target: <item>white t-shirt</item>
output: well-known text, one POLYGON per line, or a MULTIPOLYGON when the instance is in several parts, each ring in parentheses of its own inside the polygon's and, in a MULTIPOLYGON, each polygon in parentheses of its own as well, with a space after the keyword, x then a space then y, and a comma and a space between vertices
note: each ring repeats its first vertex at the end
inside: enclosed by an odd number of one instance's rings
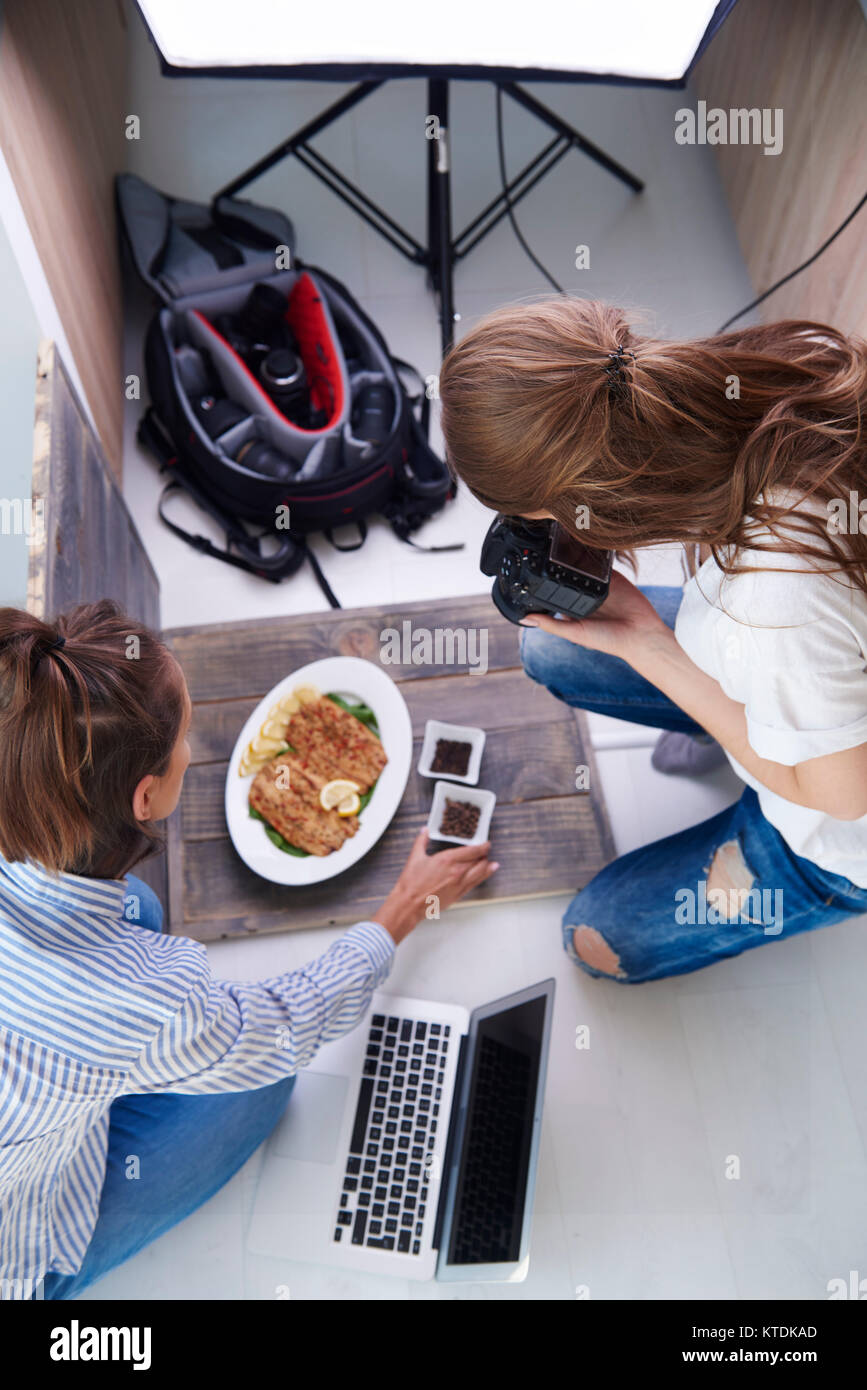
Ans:
MULTIPOLYGON (((729 697, 745 706, 748 741, 758 756, 788 766, 867 743, 867 596, 842 574, 823 573, 818 561, 779 550, 777 554, 754 550, 741 551, 739 562, 750 566, 750 572, 727 578, 711 556, 686 585, 674 632, 679 645, 702 671, 715 679, 729 697), (776 563, 798 573, 763 570, 762 565, 776 563)), ((837 820, 823 812, 793 804, 762 785, 728 754, 737 776, 756 790, 763 814, 796 853, 862 887, 867 887, 867 814, 856 821, 837 820)), ((827 516, 825 504, 813 498, 800 504, 827 516)), ((791 493, 774 492, 771 500, 784 503, 791 493)), ((767 541, 770 533, 756 530, 753 534, 767 541)), ((804 543, 817 544, 812 534, 803 536, 804 543)))

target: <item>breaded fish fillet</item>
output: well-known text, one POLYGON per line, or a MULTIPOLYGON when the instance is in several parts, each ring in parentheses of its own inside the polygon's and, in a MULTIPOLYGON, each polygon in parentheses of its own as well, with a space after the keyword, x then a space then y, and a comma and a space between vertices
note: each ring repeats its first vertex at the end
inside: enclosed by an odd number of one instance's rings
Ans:
POLYGON ((252 783, 249 800, 251 806, 292 845, 321 857, 341 847, 346 840, 357 832, 359 824, 357 816, 341 817, 335 810, 325 811, 319 803, 319 791, 329 778, 317 772, 307 762, 283 752, 258 772, 252 783), (279 784, 287 780, 286 775, 280 776, 281 768, 288 770, 288 787, 279 784))
POLYGON ((357 782, 362 793, 368 790, 379 777, 388 760, 379 738, 353 715, 343 710, 326 696, 306 703, 288 719, 285 739, 305 762, 327 781, 341 777, 357 782))

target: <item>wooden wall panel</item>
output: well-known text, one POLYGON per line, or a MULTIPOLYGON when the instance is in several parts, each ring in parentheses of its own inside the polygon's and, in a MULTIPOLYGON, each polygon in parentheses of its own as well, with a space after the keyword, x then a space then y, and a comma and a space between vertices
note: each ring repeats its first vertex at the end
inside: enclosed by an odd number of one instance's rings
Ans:
MULTIPOLYGON (((49 619, 80 602, 92 602, 104 597, 115 599, 131 617, 159 630, 160 616, 159 583, 125 502, 53 343, 43 342, 40 346, 36 393, 34 465, 31 492, 34 503, 44 506, 44 525, 40 530, 38 543, 29 547, 28 610, 36 616, 49 619)), ((137 867, 136 873, 156 891, 164 905, 168 903, 167 856, 164 849, 137 867)))
POLYGON ((120 477, 123 415, 122 346, 122 306, 114 216, 112 176, 124 165, 126 30, 120 0, 4 0, 0 25, 0 142, 26 216, 104 447, 116 476, 120 477))
POLYGON ((158 630, 160 623, 159 581, 118 486, 53 343, 41 343, 37 375, 34 460, 31 496, 44 507, 44 523, 37 542, 29 547, 28 610, 41 618, 50 618, 70 606, 106 597, 116 599, 129 614, 158 630))
MULTIPOLYGON (((783 109, 783 149, 778 156, 766 156, 760 146, 718 145, 715 149, 731 211, 757 294, 812 254, 850 212, 867 188, 867 21, 857 0, 741 0, 696 66, 689 96, 707 101, 709 108, 766 107, 783 109)), ((818 261, 760 306, 765 320, 802 316, 829 322, 843 330, 867 336, 867 206, 818 261)))

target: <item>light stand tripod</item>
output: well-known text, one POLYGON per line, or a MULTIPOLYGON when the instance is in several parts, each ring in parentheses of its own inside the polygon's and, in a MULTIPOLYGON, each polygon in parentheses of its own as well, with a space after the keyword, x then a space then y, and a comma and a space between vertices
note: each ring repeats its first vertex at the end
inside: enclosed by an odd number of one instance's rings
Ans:
POLYGON ((453 275, 455 265, 477 245, 571 148, 577 148, 638 193, 645 184, 515 82, 500 81, 495 85, 551 128, 555 136, 455 238, 452 234, 451 169, 449 146, 449 78, 429 78, 427 111, 431 126, 428 148, 427 189, 427 246, 419 242, 308 143, 319 133, 385 83, 385 79, 362 82, 220 190, 212 201, 215 206, 222 199, 233 196, 286 157, 293 155, 404 256, 427 270, 428 283, 437 296, 443 354, 451 344, 455 319, 453 275))

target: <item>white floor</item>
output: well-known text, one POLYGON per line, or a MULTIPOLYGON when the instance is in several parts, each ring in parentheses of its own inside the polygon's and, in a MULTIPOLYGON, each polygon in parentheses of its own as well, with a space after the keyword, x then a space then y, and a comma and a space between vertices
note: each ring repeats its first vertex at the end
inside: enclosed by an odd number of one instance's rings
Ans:
MULTIPOLYGON (((762 949, 696 974, 633 989, 589 979, 571 965, 560 947, 559 921, 567 899, 456 910, 440 923, 425 923, 401 946, 390 986, 398 992, 474 1005, 549 974, 558 982, 530 1275, 522 1286, 445 1287, 345 1274, 245 1253, 245 1230, 262 1151, 206 1206, 82 1297, 131 1299, 214 1298, 294 1299, 519 1298, 544 1299, 825 1298, 828 1280, 867 1270, 867 1068, 862 1025, 867 946, 861 920, 762 949), (590 1049, 574 1048, 577 1025, 590 1025, 590 1049), (740 1181, 724 1177, 730 1154, 741 1158, 740 1181)), ((647 191, 637 199, 575 152, 519 209, 520 224, 538 254, 571 290, 640 306, 666 336, 708 333, 752 295, 709 151, 673 145, 673 111, 686 100, 682 93, 555 86, 538 95, 646 179, 647 191), (591 246, 591 270, 572 270, 574 246, 591 246)), ((203 197, 337 95, 334 87, 162 81, 150 48, 134 28, 131 109, 142 116, 144 138, 130 149, 130 167, 170 191, 203 197)), ((250 196, 284 205, 296 220, 301 253, 344 278, 382 327, 392 348, 427 373, 437 370, 439 332, 420 274, 384 245, 300 167, 270 174, 250 196)), ((131 441, 139 406, 130 407, 125 489, 161 581, 165 626, 322 609, 325 604, 309 575, 272 588, 193 555, 155 520, 157 477, 131 441)), ((619 853, 705 818, 740 794, 728 770, 697 782, 660 777, 649 765, 653 732, 592 717, 600 774, 619 853)), ((357 557, 319 551, 338 596, 357 604, 482 592, 488 585, 477 570, 478 546, 489 516, 465 495, 426 530, 425 539, 464 538, 468 548, 458 556, 425 557, 407 550, 381 527, 357 557)), ((424 86, 406 81, 382 90, 320 143, 324 153, 422 234, 424 86)), ((486 87, 456 85, 452 118, 457 227, 497 191, 492 96, 486 87)), ((545 291, 540 278, 503 225, 457 271, 458 306, 466 320, 499 302, 545 291)), ((225 978, 254 979, 297 966, 326 948, 337 933, 319 930, 209 948, 214 970, 225 978)), ((530 117, 507 109, 506 143, 512 172, 546 138, 530 117)), ((642 581, 679 583, 677 556, 645 555, 642 581)), ((128 371, 138 370, 141 302, 130 320, 128 371)))

